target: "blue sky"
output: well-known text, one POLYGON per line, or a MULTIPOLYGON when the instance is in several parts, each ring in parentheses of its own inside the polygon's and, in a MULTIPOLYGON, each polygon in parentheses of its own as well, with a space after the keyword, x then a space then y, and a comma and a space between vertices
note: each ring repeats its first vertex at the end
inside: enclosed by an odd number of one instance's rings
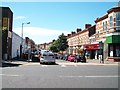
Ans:
POLYGON ((107 13, 107 9, 108 10, 114 6, 118 5, 117 4, 117 2, 4 2, 3 1, 2 6, 8 7, 12 10, 13 14, 13 31, 20 35, 21 37, 21 31, 22 27, 21 26, 23 22, 30 22, 30 25, 24 24, 24 37, 28 36, 29 37, 34 40, 36 44, 53 41, 53 39, 57 39, 57 38, 62 32, 66 34, 66 35, 77 29, 75 28, 79 28, 84 29, 85 24, 89 23, 93 25, 96 23, 94 22, 97 17, 100 17, 107 13))

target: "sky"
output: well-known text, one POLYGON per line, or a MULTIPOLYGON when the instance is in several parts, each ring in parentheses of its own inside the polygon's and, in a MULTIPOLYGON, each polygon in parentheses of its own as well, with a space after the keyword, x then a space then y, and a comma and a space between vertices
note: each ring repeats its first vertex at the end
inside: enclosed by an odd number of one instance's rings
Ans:
POLYGON ((52 41, 53 39, 57 39, 59 35, 60 35, 63 33, 66 35, 71 33, 71 31, 76 31, 77 28, 81 28, 83 31, 85 27, 85 24, 90 24, 94 25, 95 23, 96 18, 100 17, 106 14, 109 9, 117 5, 117 2, 2 2, 2 7, 8 7, 12 10, 13 14, 13 31, 19 35, 21 36, 22 27, 22 23, 24 23, 23 28, 23 37, 28 37, 33 40, 34 40, 36 44, 48 43, 52 41), (28 22, 30 22, 30 24, 25 24, 28 22))

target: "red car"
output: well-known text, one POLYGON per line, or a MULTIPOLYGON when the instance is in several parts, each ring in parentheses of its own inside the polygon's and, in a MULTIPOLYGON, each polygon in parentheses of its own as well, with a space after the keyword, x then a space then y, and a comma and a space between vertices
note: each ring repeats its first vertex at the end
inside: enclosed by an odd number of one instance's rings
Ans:
POLYGON ((68 61, 75 61, 75 55, 69 55, 68 57, 68 61))

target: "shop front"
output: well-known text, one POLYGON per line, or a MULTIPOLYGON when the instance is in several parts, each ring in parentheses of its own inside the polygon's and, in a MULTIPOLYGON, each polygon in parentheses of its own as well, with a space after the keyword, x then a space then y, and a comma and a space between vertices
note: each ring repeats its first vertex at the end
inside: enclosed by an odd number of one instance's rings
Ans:
POLYGON ((108 45, 108 60, 113 62, 116 61, 120 62, 120 35, 112 35, 107 37, 106 38, 106 42, 108 45))
POLYGON ((86 44, 88 45, 84 45, 84 49, 86 52, 86 54, 85 54, 88 60, 89 59, 98 59, 99 46, 99 44, 86 44))

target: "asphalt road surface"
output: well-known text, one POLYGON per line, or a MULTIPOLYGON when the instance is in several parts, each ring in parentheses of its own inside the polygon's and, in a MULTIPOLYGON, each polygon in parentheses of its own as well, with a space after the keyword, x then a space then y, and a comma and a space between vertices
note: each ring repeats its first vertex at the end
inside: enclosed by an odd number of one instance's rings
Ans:
MULTIPOLYGON (((2 88, 118 88, 118 66, 114 65, 78 65, 80 66, 68 65, 49 65, 31 64, 27 65, 26 65, 15 67, 6 67, 2 68, 2 72, 0 75, 1 77, 2 75, 2 88)), ((66 61, 58 61, 63 63, 66 61)), ((67 63, 69 63, 68 61, 67 63)))

